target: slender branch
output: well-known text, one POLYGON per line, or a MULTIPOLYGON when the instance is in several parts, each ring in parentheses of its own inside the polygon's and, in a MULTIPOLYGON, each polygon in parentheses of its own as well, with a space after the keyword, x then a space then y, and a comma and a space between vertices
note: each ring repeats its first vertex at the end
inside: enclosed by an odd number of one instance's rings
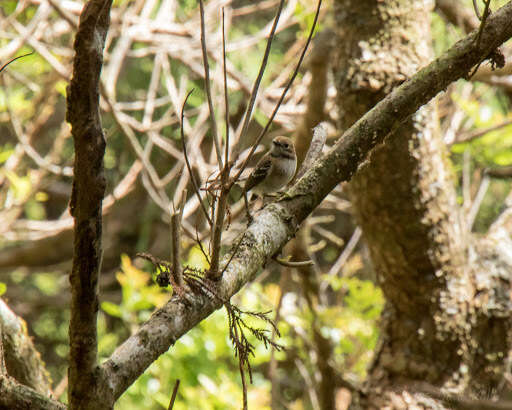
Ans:
POLYGON ((473 132, 467 133, 462 134, 457 136, 451 145, 453 144, 457 144, 470 142, 485 135, 490 132, 495 131, 512 124, 512 118, 503 122, 484 129, 478 129, 473 132))
POLYGON ((223 165, 222 157, 218 133, 218 130, 213 103, 210 82, 209 65, 206 45, 205 32, 205 21, 203 0, 199 0, 201 27, 201 42, 202 54, 205 77, 205 87, 210 115, 210 120, 217 159, 219 171, 222 171, 223 165))
POLYGON ((490 176, 487 174, 483 176, 483 177, 476 195, 470 208, 466 218, 467 220, 466 224, 468 232, 471 232, 473 225, 479 210, 482 202, 489 187, 490 183, 490 176))
POLYGON ((229 129, 229 102, 227 84, 227 79, 226 56, 226 42, 225 23, 225 19, 224 6, 222 9, 222 40, 223 62, 223 79, 224 93, 225 115, 225 127, 226 131, 225 150, 225 163, 228 167, 229 159, 230 140, 229 129))
MULTIPOLYGON (((332 277, 338 275, 341 271, 347 261, 356 247, 362 235, 362 231, 360 227, 356 227, 350 239, 343 250, 343 251, 328 272, 328 276, 332 277)), ((325 292, 325 291, 329 285, 328 281, 324 280, 320 285, 320 292, 325 292)))
POLYGON ((289 260, 276 257, 272 258, 278 263, 283 266, 287 267, 296 268, 310 266, 314 266, 314 262, 312 260, 300 261, 289 261, 289 260))
POLYGON ((281 0, 279 3, 278 9, 268 38, 265 51, 262 60, 258 74, 253 86, 250 97, 248 106, 245 112, 243 120, 242 127, 238 135, 238 139, 245 135, 249 124, 259 88, 267 63, 270 53, 271 46, 282 10, 284 4, 284 0, 281 0))
MULTIPOLYGON (((246 382, 244 366, 244 362, 240 356, 239 358, 239 370, 241 378, 242 385, 243 401, 242 400, 243 406, 243 410, 247 410, 248 408, 247 395, 247 386, 246 382)), ((235 338, 235 340, 239 341, 238 330, 238 324, 234 321, 232 328, 234 332, 235 338)), ((228 310, 228 316, 229 314, 229 309, 226 307, 228 310)))
POLYGON ((307 153, 301 167, 297 173, 295 179, 301 178, 306 172, 321 155, 324 146, 327 138, 327 132, 326 128, 325 123, 321 123, 313 129, 313 136, 307 153))
POLYGON ((183 153, 188 171, 194 188, 194 192, 198 200, 202 210, 210 226, 214 225, 204 204, 200 194, 199 187, 195 179, 188 157, 185 139, 184 132, 184 126, 183 122, 184 116, 184 109, 186 105, 187 100, 194 90, 193 88, 191 91, 189 91, 185 99, 182 107, 180 119, 181 137, 183 153))
POLYGON ((227 210, 228 196, 230 191, 229 178, 231 167, 229 163, 229 107, 227 85, 226 56, 224 17, 224 8, 222 8, 222 37, 223 59, 223 72, 224 88, 225 110, 226 141, 225 144, 225 165, 220 174, 220 182, 221 188, 215 215, 215 221, 211 243, 212 252, 209 276, 212 280, 218 281, 222 276, 225 269, 219 272, 221 251, 222 232, 224 228, 224 221, 227 210))
POLYGON ((8 65, 17 60, 30 55, 34 54, 34 52, 31 52, 29 53, 15 57, 10 60, 1 67, 0 68, 0 72, 4 70, 8 65))
POLYGON ((490 13, 490 1, 492 0, 484 0, 485 7, 484 10, 483 15, 480 17, 478 14, 478 9, 475 2, 477 0, 474 0, 475 11, 477 12, 477 15, 481 21, 481 23, 478 31, 477 40, 477 48, 479 45, 480 41, 482 32, 484 28, 488 17, 490 13))
POLYGON ((507 166, 503 167, 489 168, 485 169, 485 175, 495 178, 500 179, 507 179, 512 178, 512 166, 507 166))
POLYGON ((7 374, 7 369, 5 364, 5 360, 3 342, 3 325, 0 321, 0 377, 8 375, 7 374))
POLYGON ((216 281, 220 279, 223 273, 219 271, 221 252, 221 247, 222 233, 224 226, 224 221, 226 213, 229 191, 228 184, 227 186, 229 167, 223 169, 220 177, 221 181, 221 191, 217 206, 215 222, 213 229, 211 244, 212 251, 211 262, 209 273, 209 278, 216 281))
POLYGON ((143 373, 146 368, 182 336, 217 309, 247 283, 255 278, 261 270, 261 266, 293 236, 299 225, 339 182, 349 180, 366 158, 371 149, 382 142, 390 132, 451 83, 465 76, 480 59, 512 36, 512 2, 490 15, 482 36, 479 48, 475 45, 476 31, 458 42, 438 58, 395 89, 342 135, 330 151, 317 161, 280 201, 270 204, 258 213, 254 223, 246 230, 244 240, 221 280, 215 283, 216 298, 195 293, 190 305, 185 306, 179 301, 172 299, 163 307, 155 312, 149 320, 140 327, 139 331, 124 342, 100 368, 105 382, 106 397, 117 398, 143 373))
POLYGON ((240 239, 234 248, 231 253, 231 255, 224 267, 221 273, 221 277, 226 270, 229 266, 231 262, 235 256, 244 238, 244 234, 241 235, 240 239))
POLYGON ((177 379, 174 386, 172 396, 169 405, 168 410, 172 410, 174 405, 180 383, 180 379, 177 379))
POLYGON ((183 287, 183 275, 180 257, 181 251, 181 237, 180 233, 181 227, 181 222, 183 214, 184 205, 186 201, 186 192, 185 192, 182 199, 182 203, 179 207, 178 210, 174 210, 171 215, 171 224, 170 222, 171 230, 171 262, 173 271, 174 280, 179 287, 183 287))
POLYGON ((319 0, 317 7, 313 24, 306 43, 294 71, 274 109, 267 123, 255 141, 247 157, 238 172, 233 178, 231 182, 231 187, 238 180, 250 161, 254 152, 267 132, 271 125, 276 114, 293 82, 297 75, 309 45, 312 39, 321 8, 322 0, 319 0))
POLYGON ((482 16, 479 11, 479 8, 477 2, 479 0, 472 0, 473 6, 475 13, 475 14, 480 21, 482 20, 482 16))

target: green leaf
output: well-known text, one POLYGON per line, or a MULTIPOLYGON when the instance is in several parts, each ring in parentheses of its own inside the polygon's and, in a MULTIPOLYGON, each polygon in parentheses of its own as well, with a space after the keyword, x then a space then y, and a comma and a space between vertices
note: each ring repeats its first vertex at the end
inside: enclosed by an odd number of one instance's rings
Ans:
POLYGON ((101 303, 101 307, 103 311, 111 316, 121 318, 122 314, 121 315, 121 310, 119 306, 113 303, 106 301, 101 303))
POLYGON ((4 294, 6 292, 7 286, 5 283, 1 282, 0 283, 0 296, 4 294))
POLYGON ((154 307, 153 303, 147 300, 140 300, 136 302, 130 307, 135 311, 138 311, 143 310, 150 309, 154 307))

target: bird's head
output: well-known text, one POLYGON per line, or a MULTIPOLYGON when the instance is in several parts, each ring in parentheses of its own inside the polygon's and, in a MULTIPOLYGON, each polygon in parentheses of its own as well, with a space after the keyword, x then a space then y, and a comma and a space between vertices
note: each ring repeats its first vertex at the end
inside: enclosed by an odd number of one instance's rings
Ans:
POLYGON ((289 138, 283 136, 279 136, 274 138, 272 142, 272 146, 271 150, 274 155, 281 155, 286 157, 295 156, 295 148, 292 140, 289 138))

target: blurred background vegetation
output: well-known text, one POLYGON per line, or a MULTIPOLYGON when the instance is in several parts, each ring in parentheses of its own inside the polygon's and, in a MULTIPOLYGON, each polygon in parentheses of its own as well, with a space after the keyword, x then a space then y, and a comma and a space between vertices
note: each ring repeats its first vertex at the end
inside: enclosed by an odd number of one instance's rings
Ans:
MULTIPOLYGON (((168 206, 187 185, 186 173, 181 171, 178 115, 187 90, 196 89, 187 103, 185 127, 197 176, 204 182, 214 170, 211 141, 207 137, 207 120, 198 35, 198 7, 195 0, 115 0, 105 59, 102 93, 103 124, 107 137, 105 167, 108 184, 105 217, 105 256, 100 286, 99 353, 104 359, 157 308, 167 301, 172 290, 157 287, 151 267, 134 255, 146 251, 167 260, 169 252, 168 206)), ((73 144, 65 117, 67 84, 71 72, 73 36, 82 1, 2 0, 0 7, 0 62, 4 63, 14 56, 34 52, 10 65, 0 76, 0 217, 2 221, 0 245, 0 295, 18 315, 24 318, 52 377, 56 393, 65 401, 69 290, 68 275, 72 253, 72 225, 67 209, 72 180, 73 144)), ((254 382, 248 390, 251 409, 269 409, 272 402, 291 409, 319 408, 317 387, 319 352, 317 329, 332 348, 331 366, 348 381, 362 383, 378 339, 378 318, 384 302, 363 243, 350 216, 350 206, 340 186, 309 219, 308 250, 317 264, 322 303, 310 303, 299 273, 270 262, 261 276, 231 301, 246 310, 272 311, 282 335, 275 340, 286 349, 278 353, 253 340, 257 350, 252 360, 254 382)), ((512 118, 509 113, 512 78, 487 76, 473 82, 459 81, 438 97, 440 129, 451 148, 454 176, 458 180, 459 200, 474 217, 473 231, 485 232, 502 208, 510 190, 510 180, 494 171, 512 165, 512 118)), ((117 409, 166 409, 176 378, 181 380, 175 409, 228 409, 241 408, 241 387, 238 364, 230 344, 225 310, 218 311, 182 338, 138 379, 117 403, 117 409)), ((230 126, 236 129, 246 105, 248 89, 256 75, 265 45, 265 27, 272 21, 278 1, 208 1, 207 11, 209 48, 219 120, 222 124, 220 6, 225 6, 228 34, 230 126)), ((308 0, 288 1, 265 75, 251 135, 255 136, 270 113, 305 41, 314 16, 314 4, 308 0)), ((280 112, 268 138, 280 133, 293 134, 305 110, 310 76, 307 61, 280 112)), ((205 224, 190 193, 185 214, 189 236, 184 236, 184 264, 204 268, 207 264, 194 239, 195 228, 206 248, 205 224)), ((432 12, 432 43, 436 56, 462 36, 464 32, 436 10, 432 12)), ((329 87, 325 112, 335 137, 334 86, 329 87)), ((319 30, 324 31, 332 27, 332 1, 324 4, 319 30)), ((234 192, 232 213, 236 221, 238 196, 234 192)), ((239 141, 243 149, 251 141, 239 141)))

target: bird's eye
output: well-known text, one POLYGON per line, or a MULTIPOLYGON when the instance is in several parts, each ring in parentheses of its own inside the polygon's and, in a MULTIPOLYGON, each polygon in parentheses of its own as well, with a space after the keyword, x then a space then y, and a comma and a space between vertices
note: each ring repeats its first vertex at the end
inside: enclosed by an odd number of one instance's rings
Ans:
POLYGON ((284 143, 283 145, 285 148, 289 148, 289 144, 288 143, 284 143))

